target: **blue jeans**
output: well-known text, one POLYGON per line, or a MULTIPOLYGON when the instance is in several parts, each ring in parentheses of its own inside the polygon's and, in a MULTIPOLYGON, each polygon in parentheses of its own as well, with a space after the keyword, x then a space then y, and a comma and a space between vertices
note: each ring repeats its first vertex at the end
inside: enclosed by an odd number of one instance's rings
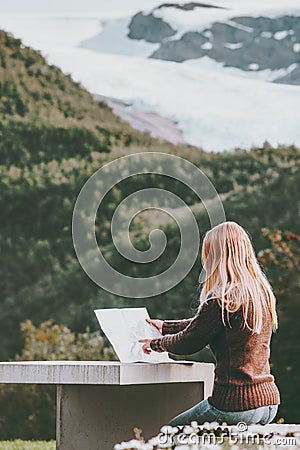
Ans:
POLYGON ((244 422, 248 425, 255 424, 259 424, 264 425, 270 423, 276 415, 278 409, 278 405, 270 405, 244 411, 228 412, 219 410, 210 404, 207 399, 205 399, 191 408, 178 415, 170 421, 168 425, 174 426, 181 425, 187 425, 196 420, 198 424, 202 424, 205 422, 216 422, 221 423, 225 422, 229 425, 235 425, 240 422, 244 422))

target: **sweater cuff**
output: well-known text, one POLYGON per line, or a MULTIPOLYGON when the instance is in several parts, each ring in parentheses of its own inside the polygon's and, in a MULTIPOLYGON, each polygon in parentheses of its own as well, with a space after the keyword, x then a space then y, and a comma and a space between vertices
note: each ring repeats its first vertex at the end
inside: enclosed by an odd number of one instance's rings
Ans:
POLYGON ((161 340, 161 338, 156 338, 158 339, 152 339, 150 343, 150 346, 153 351, 158 352, 164 352, 165 350, 162 345, 161 340))
POLYGON ((170 334, 176 334, 181 331, 182 331, 190 324, 193 319, 192 317, 191 319, 173 320, 164 320, 163 322, 162 329, 162 333, 163 335, 170 334))

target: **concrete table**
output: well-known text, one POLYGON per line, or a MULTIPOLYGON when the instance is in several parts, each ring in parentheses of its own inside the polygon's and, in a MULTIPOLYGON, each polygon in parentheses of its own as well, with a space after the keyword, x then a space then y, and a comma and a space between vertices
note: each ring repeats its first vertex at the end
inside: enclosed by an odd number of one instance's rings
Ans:
POLYGON ((126 363, 102 361, 36 361, 32 362, 0 362, 0 383, 57 384, 57 450, 111 450, 116 443, 133 438, 133 427, 142 428, 142 435, 147 439, 157 434, 161 426, 165 424, 174 416, 210 395, 212 390, 214 365, 209 363, 162 363, 158 364, 140 363, 126 363))

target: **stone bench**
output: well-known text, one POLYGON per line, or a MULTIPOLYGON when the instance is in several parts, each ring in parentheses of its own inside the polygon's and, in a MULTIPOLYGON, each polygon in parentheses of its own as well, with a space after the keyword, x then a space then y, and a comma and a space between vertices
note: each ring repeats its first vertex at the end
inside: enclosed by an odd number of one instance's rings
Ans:
POLYGON ((126 363, 102 361, 36 361, 32 362, 0 362, 0 383, 52 384, 57 385, 57 434, 56 438, 58 450, 111 450, 116 442, 132 438, 134 427, 141 428, 146 439, 158 433, 162 425, 167 423, 174 416, 210 395, 212 390, 214 365, 209 363, 180 362, 155 364, 143 363, 126 363))

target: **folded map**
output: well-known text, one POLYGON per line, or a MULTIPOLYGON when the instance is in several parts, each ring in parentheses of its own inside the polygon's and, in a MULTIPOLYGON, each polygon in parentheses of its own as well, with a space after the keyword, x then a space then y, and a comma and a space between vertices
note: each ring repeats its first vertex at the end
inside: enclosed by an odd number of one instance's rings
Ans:
POLYGON ((146 307, 141 308, 120 308, 98 309, 94 311, 98 320, 102 330, 112 345, 118 357, 121 362, 148 362, 152 363, 171 362, 177 362, 170 358, 166 352, 162 353, 152 351, 150 355, 145 354, 142 350, 142 344, 137 340, 148 338, 152 339, 162 337, 161 333, 153 326, 147 323, 145 319, 149 317, 146 307))

